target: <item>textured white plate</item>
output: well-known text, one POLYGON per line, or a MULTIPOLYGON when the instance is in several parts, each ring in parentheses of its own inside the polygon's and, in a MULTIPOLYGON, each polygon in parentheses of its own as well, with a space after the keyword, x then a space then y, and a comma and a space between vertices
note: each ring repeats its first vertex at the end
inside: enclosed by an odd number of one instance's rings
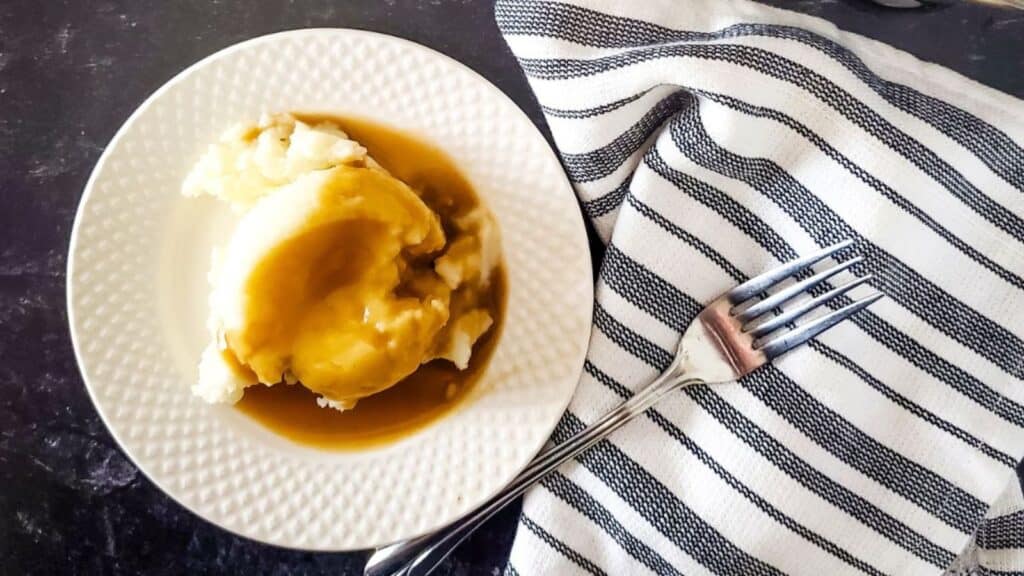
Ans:
POLYGON ((140 469, 169 495, 205 519, 241 535, 281 546, 321 550, 360 549, 404 538, 445 525, 504 486, 542 446, 573 393, 583 361, 590 324, 592 300, 591 267, 583 223, 571 189, 552 151, 530 121, 507 97, 471 70, 440 54, 404 40, 362 31, 324 29, 289 32, 255 39, 221 51, 181 73, 156 92, 127 121, 104 152, 85 189, 71 240, 68 277, 69 319, 78 362, 92 399, 113 435, 140 469), (325 452, 291 443, 231 408, 206 406, 189 393, 205 338, 206 280, 211 245, 229 235, 230 215, 214 201, 186 200, 177 191, 189 167, 222 130, 237 122, 256 119, 261 112, 290 110, 333 112, 384 121, 436 143, 452 156, 499 218, 509 277, 508 316, 498 347, 476 391, 457 411, 417 434, 387 447, 363 452, 325 452))

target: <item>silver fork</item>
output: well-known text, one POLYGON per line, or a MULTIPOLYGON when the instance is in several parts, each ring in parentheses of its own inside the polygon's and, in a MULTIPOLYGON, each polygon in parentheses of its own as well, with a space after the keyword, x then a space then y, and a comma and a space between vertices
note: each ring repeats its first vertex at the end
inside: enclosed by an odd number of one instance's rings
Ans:
POLYGON ((802 344, 883 297, 879 292, 787 330, 779 330, 869 280, 871 275, 857 278, 775 315, 769 313, 863 259, 856 257, 775 291, 762 299, 758 297, 788 278, 809 269, 812 265, 852 245, 853 241, 847 240, 785 264, 749 280, 727 292, 706 306, 686 330, 669 368, 628 400, 568 440, 541 453, 502 491, 452 524, 438 531, 378 549, 369 557, 363 576, 426 576, 468 536, 485 521, 544 477, 647 410, 667 395, 690 385, 732 382, 782 354, 802 344))

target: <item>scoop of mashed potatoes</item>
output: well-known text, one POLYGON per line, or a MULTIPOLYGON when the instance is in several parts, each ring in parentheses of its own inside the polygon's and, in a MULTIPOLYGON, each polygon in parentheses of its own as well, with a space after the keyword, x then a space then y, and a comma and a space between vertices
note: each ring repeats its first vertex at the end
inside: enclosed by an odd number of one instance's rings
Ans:
POLYGON ((442 357, 465 369, 476 341, 494 324, 488 310, 478 304, 497 262, 497 236, 492 217, 481 205, 448 225, 453 238, 447 238, 438 215, 410 188, 371 159, 366 150, 331 123, 308 125, 289 115, 263 116, 257 126, 232 128, 199 161, 182 185, 185 196, 212 195, 244 214, 226 247, 217 255, 211 275, 210 318, 211 341, 202 355, 194 393, 211 403, 234 403, 249 385, 301 384, 319 395, 319 404, 340 409, 352 407, 360 399, 394 385, 426 361, 442 357))

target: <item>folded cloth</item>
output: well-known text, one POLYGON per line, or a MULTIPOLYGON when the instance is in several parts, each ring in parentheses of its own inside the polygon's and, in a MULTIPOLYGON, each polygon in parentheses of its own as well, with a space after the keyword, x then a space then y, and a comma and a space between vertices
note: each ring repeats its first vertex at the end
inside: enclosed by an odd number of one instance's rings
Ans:
POLYGON ((704 304, 740 281, 822 246, 852 237, 876 286, 890 297, 736 384, 694 387, 669 398, 528 493, 507 572, 514 574, 938 574, 955 564, 961 569, 1024 570, 1024 514, 1014 468, 1024 453, 1024 142, 1023 103, 877 42, 838 30, 821 20, 740 0, 562 1, 498 0, 496 20, 534 89, 581 202, 607 248, 599 277, 593 336, 578 392, 552 438, 557 443, 616 405, 667 367, 681 333, 704 304), (987 512, 991 518, 967 547, 987 512))

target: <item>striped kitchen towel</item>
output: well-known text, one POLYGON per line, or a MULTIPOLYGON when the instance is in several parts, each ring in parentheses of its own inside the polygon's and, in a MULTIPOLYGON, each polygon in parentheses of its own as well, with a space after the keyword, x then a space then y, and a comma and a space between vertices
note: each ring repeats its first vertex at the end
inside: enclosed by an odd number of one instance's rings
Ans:
POLYGON ((567 1, 498 0, 496 20, 537 95, 583 207, 607 246, 598 283, 592 340, 578 392, 552 439, 557 442, 622 401, 667 366, 681 333, 705 303, 736 283, 818 247, 853 237, 887 299, 736 385, 691 388, 664 403, 550 477, 528 495, 507 572, 514 574, 758 574, 939 574, 948 569, 1002 574, 1024 572, 1024 514, 1014 469, 1024 453, 1024 110, 1022 102, 869 39, 842 32, 825 21, 740 0, 567 1))

